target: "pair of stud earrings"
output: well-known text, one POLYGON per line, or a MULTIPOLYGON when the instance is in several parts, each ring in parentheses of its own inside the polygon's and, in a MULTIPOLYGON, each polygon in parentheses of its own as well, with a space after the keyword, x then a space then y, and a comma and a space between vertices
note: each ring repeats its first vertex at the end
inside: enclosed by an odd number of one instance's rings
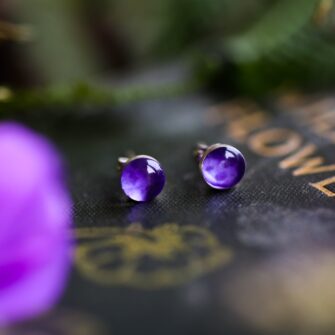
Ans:
MULTIPOLYGON (((204 180, 210 187, 221 190, 233 188, 243 177, 245 172, 246 164, 245 158, 239 150, 232 146, 218 143, 209 146, 199 143, 194 153, 204 180)), ((130 158, 120 157, 118 161, 121 168, 121 186, 124 192, 130 199, 140 202, 146 202, 152 200, 163 190, 165 183, 165 174, 159 162, 153 157, 145 155, 140 155, 130 158)))

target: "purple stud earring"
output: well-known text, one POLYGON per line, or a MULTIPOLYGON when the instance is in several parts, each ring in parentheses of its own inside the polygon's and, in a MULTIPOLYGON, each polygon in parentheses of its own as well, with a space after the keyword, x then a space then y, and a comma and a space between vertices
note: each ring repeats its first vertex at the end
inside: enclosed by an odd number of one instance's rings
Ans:
POLYGON ((239 150, 232 146, 218 143, 209 146, 199 143, 195 151, 195 156, 199 164, 200 170, 206 183, 213 188, 218 189, 230 189, 240 182, 244 175, 246 167, 246 162, 244 157, 239 150))
POLYGON ((158 161, 153 157, 145 155, 140 155, 130 158, 120 157, 118 160, 121 171, 121 187, 125 194, 131 199, 138 202, 146 202, 155 198, 162 190, 165 184, 165 174, 158 161))

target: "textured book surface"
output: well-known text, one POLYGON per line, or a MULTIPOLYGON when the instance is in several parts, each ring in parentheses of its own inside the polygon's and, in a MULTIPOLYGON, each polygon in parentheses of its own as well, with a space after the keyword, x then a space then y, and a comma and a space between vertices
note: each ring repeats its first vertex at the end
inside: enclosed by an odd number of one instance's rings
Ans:
POLYGON ((333 288, 335 277, 335 123, 335 99, 331 97, 312 97, 288 95, 264 104, 240 99, 219 103, 201 94, 171 99, 142 102, 114 110, 107 108, 89 116, 50 125, 41 123, 32 125, 48 134, 63 151, 69 167, 69 181, 74 200, 77 244, 72 276, 62 302, 50 314, 23 329, 46 330, 51 334, 226 334, 327 334, 335 332, 335 294, 333 288), (197 165, 192 156, 193 147, 200 141, 210 144, 219 142, 234 145, 243 152, 247 161, 247 172, 241 183, 229 191, 211 190, 202 179, 197 165), (116 160, 128 151, 154 156, 160 161, 166 173, 167 183, 161 195, 151 203, 137 203, 127 200, 121 190, 116 160))

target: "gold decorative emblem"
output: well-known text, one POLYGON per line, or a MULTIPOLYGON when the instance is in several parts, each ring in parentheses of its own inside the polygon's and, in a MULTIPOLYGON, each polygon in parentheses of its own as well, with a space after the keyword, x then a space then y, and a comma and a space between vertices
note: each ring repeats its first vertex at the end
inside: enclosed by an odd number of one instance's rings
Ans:
POLYGON ((229 262, 232 256, 231 250, 222 246, 214 235, 208 229, 191 225, 181 226, 172 223, 162 225, 153 229, 144 229, 140 224, 134 224, 127 228, 108 227, 104 228, 82 228, 77 230, 78 244, 76 258, 77 267, 83 275, 93 281, 102 285, 123 285, 146 289, 151 289, 177 285, 184 283, 209 272, 229 262))
POLYGON ((52 335, 90 335, 94 334, 99 335, 106 335, 110 333, 104 325, 98 320, 95 317, 77 310, 67 309, 57 309, 39 317, 37 319, 26 321, 5 329, 0 329, 0 335, 35 335, 39 334, 52 335))

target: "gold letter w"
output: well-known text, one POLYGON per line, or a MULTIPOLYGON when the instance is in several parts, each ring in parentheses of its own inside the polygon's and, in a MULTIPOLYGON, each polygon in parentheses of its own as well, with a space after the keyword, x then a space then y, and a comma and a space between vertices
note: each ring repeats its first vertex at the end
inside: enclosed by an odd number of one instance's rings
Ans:
POLYGON ((316 152, 316 146, 312 144, 308 144, 300 150, 294 154, 288 157, 280 162, 279 166, 283 169, 299 167, 293 171, 293 175, 296 176, 326 172, 335 171, 335 164, 329 165, 322 165, 324 161, 324 158, 319 156, 309 157, 316 152))

